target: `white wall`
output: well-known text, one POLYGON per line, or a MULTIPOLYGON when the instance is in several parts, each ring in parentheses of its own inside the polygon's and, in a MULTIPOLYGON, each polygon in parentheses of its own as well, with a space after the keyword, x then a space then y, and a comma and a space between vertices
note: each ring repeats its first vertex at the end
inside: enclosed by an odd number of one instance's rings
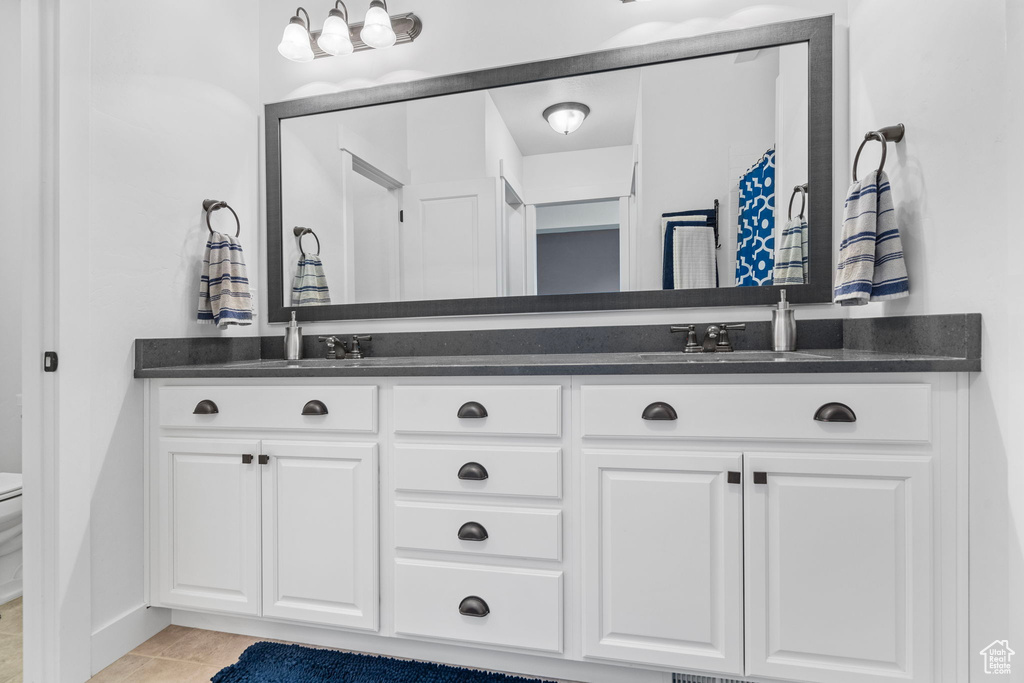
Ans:
MULTIPOLYGON (((985 2, 857 0, 850 7, 851 150, 867 130, 900 122, 908 126, 904 143, 890 147, 886 168, 892 183, 910 278, 911 297, 855 311, 854 315, 978 312, 983 313, 983 371, 973 379, 971 390, 971 625, 971 672, 979 680, 983 678, 980 650, 994 640, 1007 638, 1018 653, 1024 643, 1024 437, 1021 424, 1024 413, 1024 363, 1019 348, 1024 330, 1024 307, 1020 294, 1022 233, 1019 198, 1024 176, 1021 169, 1024 81, 1024 19, 1019 0, 985 2)), ((878 163, 878 144, 863 153, 861 175, 878 163)), ((1024 680, 1024 663, 1013 663, 1019 680, 1024 680)))
POLYGON ((18 398, 21 393, 21 264, 23 260, 23 232, 30 228, 20 218, 19 204, 25 199, 20 196, 18 179, 22 172, 12 151, 17 147, 20 125, 20 100, 15 94, 19 91, 21 74, 20 6, 18 2, 3 0, 0 4, 0 108, 0 291, 4 299, 3 322, 0 326, 0 472, 21 472, 21 410, 18 398))
POLYGON ((88 122, 89 134, 63 144, 87 146, 89 169, 68 191, 88 190, 91 210, 74 230, 88 230, 88 279, 80 285, 88 291, 88 327, 75 335, 86 350, 91 380, 87 394, 78 397, 77 405, 89 414, 88 432, 80 435, 81 457, 91 458, 91 532, 92 622, 97 633, 143 604, 143 383, 132 378, 134 338, 143 337, 255 335, 257 326, 223 331, 194 323, 199 264, 207 236, 200 203, 206 198, 225 199, 239 213, 251 280, 259 281, 258 218, 258 65, 253 57, 258 51, 258 16, 249 1, 235 0, 162 3, 91 0, 91 21, 79 28, 92 33, 91 52, 80 59, 91 59, 91 96, 82 120, 88 122))

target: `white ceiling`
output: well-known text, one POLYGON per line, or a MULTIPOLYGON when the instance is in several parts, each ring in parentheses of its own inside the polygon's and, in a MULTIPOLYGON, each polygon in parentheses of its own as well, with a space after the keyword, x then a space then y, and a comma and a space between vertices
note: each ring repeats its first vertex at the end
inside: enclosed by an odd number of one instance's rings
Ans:
POLYGON ((625 70, 512 86, 488 91, 523 155, 532 155, 626 145, 632 144, 640 86, 640 69, 625 70), (542 112, 551 105, 567 101, 580 102, 590 107, 591 112, 579 130, 567 136, 555 132, 542 116, 542 112))

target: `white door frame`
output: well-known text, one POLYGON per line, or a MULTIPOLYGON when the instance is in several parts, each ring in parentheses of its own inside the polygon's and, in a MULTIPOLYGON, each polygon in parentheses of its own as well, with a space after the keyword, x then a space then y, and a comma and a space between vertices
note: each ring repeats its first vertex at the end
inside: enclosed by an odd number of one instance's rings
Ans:
POLYGON ((89 32, 80 28, 89 25, 91 10, 89 0, 21 0, 22 66, 22 146, 18 154, 24 165, 20 224, 25 227, 23 345, 24 605, 24 681, 29 682, 81 682, 91 675, 91 558, 90 554, 91 466, 88 448, 88 305, 88 272, 90 63, 89 32), (61 364, 57 373, 42 373, 42 351, 61 351, 61 364))

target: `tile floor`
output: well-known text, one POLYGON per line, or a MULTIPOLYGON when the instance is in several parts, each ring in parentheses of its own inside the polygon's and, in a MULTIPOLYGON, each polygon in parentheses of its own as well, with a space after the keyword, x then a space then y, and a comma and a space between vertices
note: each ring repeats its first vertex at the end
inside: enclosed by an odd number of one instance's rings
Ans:
POLYGON ((0 683, 21 683, 22 679, 22 599, 18 598, 0 606, 0 683))
MULTIPOLYGON (((190 628, 172 625, 109 666, 91 679, 90 683, 193 683, 206 682, 221 669, 236 662, 243 651, 251 644, 268 639, 190 628)), ((0 683, 20 682, 20 635, 18 645, 19 666, 17 679, 7 679, 0 677, 0 683)))

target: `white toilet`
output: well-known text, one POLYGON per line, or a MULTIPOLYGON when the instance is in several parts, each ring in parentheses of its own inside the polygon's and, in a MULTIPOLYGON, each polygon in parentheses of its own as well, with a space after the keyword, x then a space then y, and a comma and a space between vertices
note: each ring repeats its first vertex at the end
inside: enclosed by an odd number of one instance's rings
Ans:
POLYGON ((0 473, 0 604, 3 604, 22 595, 22 475, 17 473, 0 473))

